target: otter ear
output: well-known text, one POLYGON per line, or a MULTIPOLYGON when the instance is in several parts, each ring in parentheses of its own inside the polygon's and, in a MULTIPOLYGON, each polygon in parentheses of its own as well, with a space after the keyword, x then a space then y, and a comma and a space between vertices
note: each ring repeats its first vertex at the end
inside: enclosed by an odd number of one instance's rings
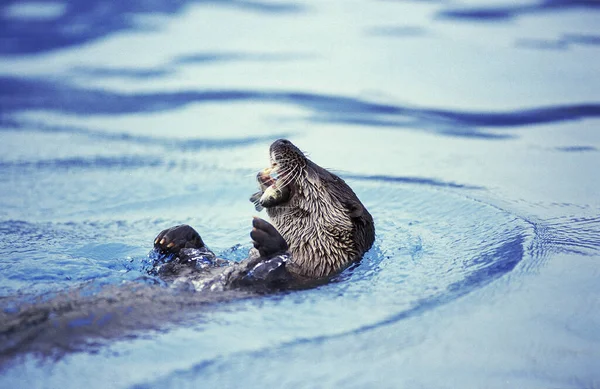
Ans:
POLYGON ((351 202, 346 203, 346 208, 348 209, 349 215, 352 218, 360 218, 363 214, 364 209, 361 203, 351 201, 351 202))

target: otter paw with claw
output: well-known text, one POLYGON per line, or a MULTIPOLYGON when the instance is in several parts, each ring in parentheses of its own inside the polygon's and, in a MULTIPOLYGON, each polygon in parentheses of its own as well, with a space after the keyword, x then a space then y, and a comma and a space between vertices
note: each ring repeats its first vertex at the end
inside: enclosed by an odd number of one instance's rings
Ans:
POLYGON ((251 238, 252 238, 254 247, 259 251, 261 257, 266 258, 271 257, 275 255, 284 253, 288 250, 288 246, 285 240, 273 225, 262 219, 255 217, 253 220, 253 228, 250 234, 251 238))
POLYGON ((154 241, 154 248, 164 253, 172 253, 177 254, 182 248, 194 248, 198 249, 205 246, 199 234, 191 227, 185 224, 172 227, 164 230, 158 234, 154 241))

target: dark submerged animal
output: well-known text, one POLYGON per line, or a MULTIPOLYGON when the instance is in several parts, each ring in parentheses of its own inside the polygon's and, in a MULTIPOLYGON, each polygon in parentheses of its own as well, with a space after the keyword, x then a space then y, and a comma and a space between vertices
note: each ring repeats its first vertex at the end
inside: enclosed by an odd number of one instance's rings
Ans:
MULTIPOLYGON (((288 286, 328 278, 338 273, 353 263, 357 262, 373 244, 375 231, 372 217, 353 191, 342 179, 311 161, 291 142, 282 139, 273 143, 270 148, 271 167, 257 175, 260 191, 251 197, 258 209, 266 208, 272 224, 258 218, 254 219, 251 235, 255 249, 251 251, 249 258, 239 263, 231 263, 219 274, 211 273, 212 278, 204 276, 192 281, 196 289, 219 289, 242 286, 261 285, 268 287, 288 286), (273 172, 277 174, 277 178, 272 177, 273 172)), ((183 264, 195 261, 192 250, 207 250, 200 236, 191 226, 181 225, 162 231, 155 240, 155 249, 163 253, 173 254, 176 258, 171 264, 179 270, 169 273, 177 275, 183 264)))

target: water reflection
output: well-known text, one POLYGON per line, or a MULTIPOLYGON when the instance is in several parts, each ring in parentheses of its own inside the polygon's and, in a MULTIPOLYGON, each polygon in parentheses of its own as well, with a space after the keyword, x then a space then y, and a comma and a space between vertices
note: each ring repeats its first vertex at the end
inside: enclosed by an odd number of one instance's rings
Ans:
POLYGON ((33 131, 45 133, 56 134, 61 133, 75 135, 83 135, 94 140, 127 142, 133 144, 157 146, 170 150, 176 150, 185 151, 207 149, 228 149, 247 146, 254 144, 269 142, 274 138, 284 138, 289 137, 290 133, 281 133, 272 135, 260 136, 253 136, 249 135, 230 138, 193 138, 189 137, 182 139, 174 139, 167 136, 159 137, 140 135, 136 135, 126 132, 113 132, 89 129, 65 125, 51 125, 38 121, 20 121, 9 119, 4 119, 0 114, 0 132, 19 131, 33 131))
POLYGON ((294 61, 309 58, 307 55, 292 53, 267 53, 235 52, 204 52, 179 56, 168 63, 162 66, 145 69, 135 68, 99 67, 94 67, 78 66, 71 69, 71 72, 95 79, 102 78, 113 78, 136 79, 143 81, 153 78, 161 78, 176 73, 180 66, 185 65, 209 65, 223 63, 273 62, 290 61, 294 61))
POLYGON ((244 11, 268 14, 285 14, 301 12, 304 8, 299 4, 291 2, 272 2, 236 0, 190 0, 109 2, 97 0, 77 0, 65 2, 21 2, 16 0, 4 1, 0 6, 0 53, 13 55, 37 53, 84 44, 108 36, 117 32, 148 29, 137 17, 147 15, 163 15, 181 12, 189 3, 205 4, 215 7, 235 8, 244 11))
MULTIPOLYGON (((59 387, 75 371, 95 382, 107 370, 124 383, 141 384, 152 374, 182 378, 184 386, 197 377, 206 387, 203 366, 221 366, 218 376, 244 382, 252 372, 264 376, 262 367, 281 360, 282 368, 268 370, 278 382, 306 383, 306 377, 285 367, 302 365, 302 360, 281 357, 279 345, 307 346, 306 371, 313 371, 315 353, 332 362, 318 369, 323 379, 338 383, 357 374, 339 372, 339 358, 356 346, 355 362, 394 386, 396 368, 383 372, 381 355, 405 355, 407 362, 422 359, 425 371, 438 360, 465 362, 465 376, 474 373, 507 378, 505 361, 524 355, 523 369, 533 371, 540 358, 538 344, 558 345, 559 355, 541 358, 553 365, 589 365, 590 356, 573 347, 572 328, 597 321, 592 308, 572 309, 569 303, 595 294, 592 271, 587 285, 570 278, 583 262, 600 254, 600 231, 594 175, 599 147, 594 129, 600 110, 592 64, 600 39, 590 22, 600 8, 594 1, 479 2, 466 4, 447 1, 313 2, 308 6, 283 0, 188 0, 108 3, 94 0, 24 2, 9 0, 0 5, 0 54, 7 65, 0 80, 0 132, 4 146, 0 231, 4 235, 1 291, 4 310, 0 325, 6 331, 0 352, 23 354, 29 350, 62 347, 67 354, 94 341, 149 334, 141 329, 178 321, 177 315, 194 311, 203 328, 181 341, 171 332, 148 335, 147 347, 105 357, 72 355, 43 372, 29 366, 3 374, 1 387, 23 386, 23 378, 59 387), (378 244, 360 264, 323 288, 226 306, 227 313, 207 313, 202 297, 168 292, 148 279, 138 279, 140 294, 132 298, 120 283, 139 277, 139 266, 155 233, 165 225, 186 222, 200 226, 227 258, 243 258, 248 248, 249 188, 254 185, 252 163, 263 163, 269 140, 292 135, 302 138, 310 152, 328 157, 333 166, 350 169, 347 177, 377 219, 378 244), (509 352, 505 360, 478 368, 460 355, 484 355, 475 351, 509 352), (553 279, 541 278, 555 254, 571 256, 553 279), (31 313, 31 326, 4 326, 21 308, 31 313), (550 286, 537 298, 503 288, 514 284, 526 291, 545 282, 550 286), (462 327, 473 335, 448 344, 458 328, 447 325, 465 315, 462 327), (20 289, 32 294, 41 310, 16 298, 20 289), (567 327, 569 334, 537 332, 545 324, 567 327), (493 301, 512 297, 515 308, 497 311, 493 301), (93 278, 109 285, 104 291, 80 282, 93 278), (512 336, 496 335, 497 329, 526 328, 512 336), (398 344, 432 341, 418 351, 398 344), (176 362, 156 374, 156 360, 176 362), (357 347, 357 333, 374 335, 357 347), (340 354, 332 353, 331 340, 338 337, 340 354), (55 318, 48 313, 64 307, 67 314, 55 318), (441 360, 442 350, 453 350, 448 360, 441 360), (198 30, 204 40, 189 39, 198 30), (527 312, 535 316, 529 331, 527 312), (133 300, 140 304, 126 312, 133 300)), ((539 375, 545 384, 551 368, 539 375)))
POLYGON ((547 123, 552 123, 600 117, 600 103, 571 104, 523 109, 504 112, 483 112, 422 108, 373 102, 353 97, 301 92, 275 92, 256 90, 195 90, 171 92, 127 93, 96 89, 86 89, 62 83, 13 77, 0 77, 0 97, 3 101, 0 122, 5 127, 10 127, 9 114, 23 111, 40 109, 68 114, 111 114, 115 115, 170 110, 192 104, 219 102, 223 103, 234 102, 273 103, 298 107, 309 111, 313 116, 301 119, 310 121, 424 130, 444 135, 488 139, 502 139, 512 135, 489 132, 494 128, 506 128, 547 123))

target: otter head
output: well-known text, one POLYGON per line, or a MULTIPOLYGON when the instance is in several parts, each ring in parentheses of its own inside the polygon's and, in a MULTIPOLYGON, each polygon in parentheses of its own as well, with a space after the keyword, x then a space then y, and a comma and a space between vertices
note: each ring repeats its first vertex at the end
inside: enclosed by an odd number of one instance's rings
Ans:
POLYGON ((300 149, 287 140, 281 139, 274 142, 270 148, 271 167, 266 169, 257 176, 262 193, 259 203, 266 208, 273 224, 287 242, 292 256, 291 271, 302 277, 317 278, 334 275, 359 259, 371 246, 374 240, 374 226, 372 217, 349 186, 340 178, 309 160, 300 149))

